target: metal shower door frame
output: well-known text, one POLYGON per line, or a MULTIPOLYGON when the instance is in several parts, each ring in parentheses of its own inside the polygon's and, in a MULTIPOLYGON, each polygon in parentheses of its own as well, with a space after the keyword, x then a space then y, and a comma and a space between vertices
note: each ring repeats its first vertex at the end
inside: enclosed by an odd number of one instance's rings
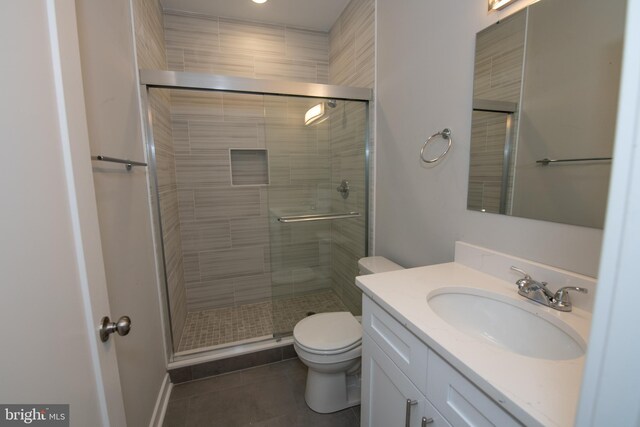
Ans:
POLYGON ((157 254, 160 258, 158 268, 158 275, 164 286, 160 286, 166 345, 167 359, 172 363, 175 354, 168 286, 168 275, 166 269, 166 255, 163 236, 162 219, 158 181, 155 143, 153 131, 153 114, 149 98, 149 90, 154 89, 209 91, 267 95, 359 101, 367 103, 365 122, 367 126, 365 130, 365 204, 367 208, 365 214, 365 255, 369 255, 370 213, 370 110, 373 93, 373 89, 312 83, 281 81, 187 72, 150 70, 139 70, 141 109, 146 115, 144 122, 144 136, 149 166, 149 182, 152 199, 152 208, 155 246, 157 254))

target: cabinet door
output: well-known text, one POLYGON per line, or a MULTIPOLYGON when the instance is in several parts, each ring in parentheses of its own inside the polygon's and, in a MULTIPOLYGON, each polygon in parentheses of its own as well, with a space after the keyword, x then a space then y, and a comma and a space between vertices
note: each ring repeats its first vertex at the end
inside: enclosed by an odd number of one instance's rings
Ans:
POLYGON ((362 395, 362 426, 369 427, 404 427, 408 425, 412 427, 420 427, 422 416, 425 410, 425 398, 412 383, 377 345, 366 332, 363 336, 362 395), (407 399, 413 403, 409 405, 409 425, 407 421, 407 399))
POLYGON ((428 364, 428 377, 427 392, 426 396, 454 427, 521 427, 520 423, 494 401, 434 352, 430 350, 428 364))

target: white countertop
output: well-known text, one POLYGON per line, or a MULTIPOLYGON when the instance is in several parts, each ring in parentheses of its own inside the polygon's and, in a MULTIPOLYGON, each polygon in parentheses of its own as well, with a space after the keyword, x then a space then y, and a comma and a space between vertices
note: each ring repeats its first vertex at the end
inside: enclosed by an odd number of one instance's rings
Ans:
POLYGON ((575 307, 571 313, 564 313, 530 301, 517 294, 517 285, 454 262, 449 263, 357 277, 356 283, 360 289, 410 330, 414 334, 525 425, 530 426, 573 426, 583 372, 584 356, 569 360, 550 360, 533 358, 514 353, 465 334, 444 321, 432 310, 427 302, 427 296, 433 291, 447 287, 463 287, 487 290, 518 301, 525 301, 535 313, 546 313, 561 320, 573 328, 587 343, 592 314, 575 307))

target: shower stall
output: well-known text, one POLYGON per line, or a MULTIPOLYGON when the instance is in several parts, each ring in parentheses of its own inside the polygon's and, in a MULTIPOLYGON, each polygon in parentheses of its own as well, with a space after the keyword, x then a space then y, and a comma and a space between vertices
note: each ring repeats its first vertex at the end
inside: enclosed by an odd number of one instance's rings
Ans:
POLYGON ((243 344, 275 342, 290 336, 296 323, 309 314, 331 311, 360 313, 361 295, 353 280, 358 272, 357 260, 368 253, 368 138, 370 89, 292 82, 285 82, 192 73, 142 70, 142 97, 148 113, 147 137, 157 247, 164 284, 164 292, 174 360, 243 344))

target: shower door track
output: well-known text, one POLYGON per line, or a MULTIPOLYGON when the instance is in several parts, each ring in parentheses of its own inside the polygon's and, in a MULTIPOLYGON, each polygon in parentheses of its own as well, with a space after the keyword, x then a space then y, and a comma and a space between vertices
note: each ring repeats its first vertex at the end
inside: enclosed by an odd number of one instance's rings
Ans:
MULTIPOLYGON (((172 329, 172 321, 169 306, 168 276, 166 269, 166 255, 164 246, 154 137, 153 132, 153 116, 149 96, 149 89, 170 89, 229 92, 251 94, 330 99, 367 102, 365 123, 367 124, 365 132, 365 204, 367 208, 365 214, 365 254, 369 256, 370 225, 369 221, 370 203, 370 150, 371 102, 373 98, 373 89, 303 82, 271 80, 188 72, 151 70, 139 70, 141 109, 146 115, 144 122, 146 147, 149 166, 149 184, 151 188, 154 215, 153 222, 156 250, 161 258, 159 275, 165 285, 161 286, 166 356, 171 365, 175 360, 174 339, 172 329)), ((210 357, 216 359, 216 351, 205 351, 193 354, 194 359, 210 357)), ((278 346, 287 338, 288 334, 274 334, 273 345, 278 346)), ((234 343, 229 343, 232 348, 234 343)), ((184 358, 180 363, 185 363, 184 358)))
POLYGON ((147 70, 140 70, 140 82, 142 86, 170 89, 181 89, 204 90, 232 92, 252 94, 259 94, 322 98, 357 101, 372 101, 372 89, 312 83, 297 82, 257 79, 187 72, 147 70))

